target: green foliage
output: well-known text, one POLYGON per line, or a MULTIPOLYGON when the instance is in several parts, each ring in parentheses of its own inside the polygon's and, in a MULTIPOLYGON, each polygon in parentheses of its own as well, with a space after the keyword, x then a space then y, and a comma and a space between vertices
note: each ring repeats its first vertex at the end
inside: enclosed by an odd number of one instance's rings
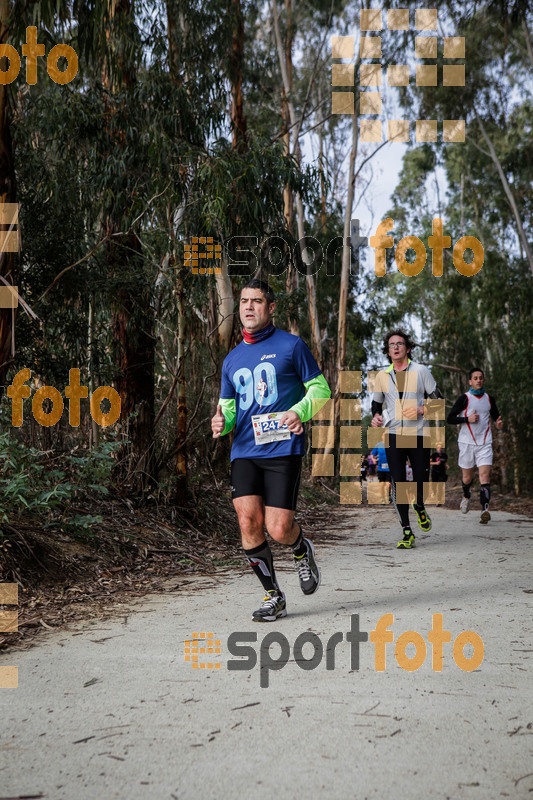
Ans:
MULTIPOLYGON (((524 15, 498 13, 496 4, 454 6, 447 2, 454 15, 455 34, 465 35, 467 47, 466 72, 468 79, 464 91, 443 87, 410 88, 403 98, 405 107, 416 110, 416 116, 449 119, 466 118, 466 142, 459 144, 418 145, 407 150, 390 214, 395 221, 394 240, 412 233, 423 240, 429 257, 423 272, 413 278, 403 276, 394 269, 374 283, 382 301, 379 329, 398 322, 415 329, 422 346, 415 351, 415 358, 431 365, 438 383, 450 403, 467 387, 466 374, 473 365, 485 370, 487 391, 495 395, 503 417, 507 460, 518 465, 533 462, 533 442, 529 420, 533 411, 533 383, 530 370, 526 366, 532 332, 533 278, 517 237, 517 224, 499 174, 477 120, 481 119, 510 187, 529 242, 532 229, 533 146, 531 85, 523 78, 532 71, 524 36, 524 15), (484 246, 484 266, 473 278, 461 276, 454 268, 451 249, 445 250, 443 277, 437 278, 431 274, 431 252, 427 244, 433 216, 444 218, 444 234, 451 236, 452 246, 461 236, 475 236, 484 246), (443 170, 447 180, 447 196, 435 196, 431 188, 440 180, 437 170, 443 170)), ((532 485, 530 474, 520 470, 522 486, 532 485)), ((392 263, 392 251, 388 252, 388 265, 392 263)))
POLYGON ((119 446, 113 442, 105 442, 85 455, 69 455, 60 467, 50 468, 49 455, 33 448, 29 448, 19 442, 9 433, 1 433, 0 441, 0 522, 9 524, 17 517, 28 515, 41 518, 43 527, 57 527, 75 534, 89 531, 92 524, 103 521, 100 515, 72 514, 70 510, 74 502, 93 496, 106 496, 110 492, 105 484, 110 481, 111 471, 115 463, 112 455, 119 446))

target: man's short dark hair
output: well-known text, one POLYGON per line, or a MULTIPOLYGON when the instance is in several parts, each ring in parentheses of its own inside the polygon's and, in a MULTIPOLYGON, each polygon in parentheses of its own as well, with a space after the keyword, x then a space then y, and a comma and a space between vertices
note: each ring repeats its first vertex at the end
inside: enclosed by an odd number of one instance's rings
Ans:
POLYGON ((411 339, 409 333, 408 333, 401 329, 395 329, 387 331, 385 335, 383 341, 383 348, 382 350, 383 354, 387 356, 389 362, 392 363, 389 350, 389 342, 390 338, 394 335, 402 337, 405 343, 407 350, 411 350, 417 345, 411 339))
POLYGON ((259 289, 263 293, 269 304, 275 302, 275 297, 274 293, 272 289, 268 283, 262 280, 258 279, 251 279, 242 287, 241 292, 245 289, 259 289))
POLYGON ((485 377, 482 369, 475 367, 477 368, 472 368, 469 372, 469 374, 468 379, 471 380, 472 376, 475 372, 481 372, 482 376, 485 377))

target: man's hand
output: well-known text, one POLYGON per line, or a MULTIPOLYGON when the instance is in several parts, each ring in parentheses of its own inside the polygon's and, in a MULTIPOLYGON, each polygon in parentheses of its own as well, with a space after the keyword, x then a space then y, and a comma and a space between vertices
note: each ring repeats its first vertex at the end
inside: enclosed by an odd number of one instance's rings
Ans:
POLYGON ((217 405, 217 410, 211 421, 211 425, 213 434, 213 438, 219 438, 223 431, 225 426, 225 419, 220 405, 217 405))
POLYGON ((378 413, 376 413, 373 417, 371 421, 371 427, 382 427, 383 425, 384 419, 382 415, 378 413))
POLYGON ((468 421, 472 423, 474 423, 478 422, 479 418, 479 414, 478 413, 474 411, 472 414, 467 417, 468 421))
POLYGON ((419 416, 423 416, 424 412, 424 406, 418 406, 414 407, 408 406, 403 409, 403 417, 410 420, 416 420, 419 416))
POLYGON ((304 430, 303 425, 300 418, 296 412, 292 411, 288 411, 284 413, 279 422, 279 427, 281 427, 286 423, 289 431, 293 434, 298 435, 302 434, 304 430))
POLYGON ((497 419, 495 425, 496 423, 496 427, 501 430, 503 427, 503 422, 501 416, 501 414, 497 419))

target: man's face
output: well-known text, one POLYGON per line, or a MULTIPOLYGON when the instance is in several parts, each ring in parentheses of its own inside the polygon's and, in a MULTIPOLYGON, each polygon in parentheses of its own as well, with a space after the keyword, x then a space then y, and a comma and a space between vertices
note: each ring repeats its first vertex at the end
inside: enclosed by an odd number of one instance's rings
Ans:
POLYGON ((406 348, 404 337, 395 334, 390 337, 388 344, 388 348, 391 359, 396 360, 401 360, 411 351, 406 348))
POLYGON ((266 327, 270 322, 275 308, 275 303, 269 303, 261 290, 249 288, 244 288, 241 294, 240 303, 240 316, 241 322, 245 330, 249 333, 254 333, 259 331, 266 327))
POLYGON ((483 388, 484 382, 484 374, 480 371, 475 371, 472 375, 469 381, 470 387, 474 389, 479 389, 483 388))

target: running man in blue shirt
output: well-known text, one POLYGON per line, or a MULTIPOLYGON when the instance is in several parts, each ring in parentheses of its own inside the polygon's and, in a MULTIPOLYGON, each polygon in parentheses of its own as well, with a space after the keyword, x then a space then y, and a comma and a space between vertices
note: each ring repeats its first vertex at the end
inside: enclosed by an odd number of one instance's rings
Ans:
POLYGON ((384 433, 382 437, 382 442, 377 445, 372 451, 372 455, 377 458, 377 472, 378 480, 381 485, 382 504, 387 504, 391 502, 389 493, 390 491, 390 474, 387 453, 385 446, 386 435, 384 433))
POLYGON ((272 554, 264 533, 265 526, 272 539, 291 547, 299 576, 300 586, 304 594, 313 594, 320 585, 320 571, 315 561, 313 544, 302 534, 301 526, 294 521, 303 455, 305 448, 303 423, 311 419, 331 396, 330 389, 309 349, 300 338, 275 328, 271 321, 275 308, 275 299, 269 284, 255 278, 245 285, 240 296, 240 318, 243 325, 243 341, 228 354, 223 363, 220 399, 211 423, 214 439, 235 429, 231 455, 231 486, 233 503, 238 516, 244 553, 266 592, 262 606, 251 615, 254 622, 273 621, 286 615, 286 600, 276 578, 272 554))

